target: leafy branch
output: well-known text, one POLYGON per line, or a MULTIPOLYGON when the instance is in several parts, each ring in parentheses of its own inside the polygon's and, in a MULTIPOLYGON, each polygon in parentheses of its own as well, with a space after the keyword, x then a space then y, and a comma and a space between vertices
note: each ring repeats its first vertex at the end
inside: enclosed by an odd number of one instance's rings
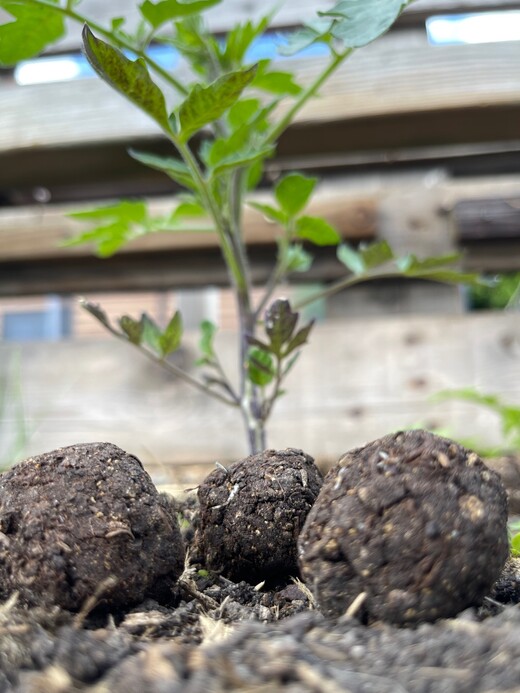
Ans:
POLYGON ((411 0, 341 0, 289 37, 280 52, 290 56, 317 42, 327 47, 330 55, 313 81, 303 87, 293 74, 266 58, 253 64, 249 58, 251 46, 268 30, 272 15, 234 25, 223 38, 215 38, 207 28, 202 14, 222 0, 144 0, 138 7, 141 17, 133 34, 126 31, 124 18, 114 17, 108 29, 80 13, 77 8, 82 0, 0 0, 0 4, 14 19, 0 27, 0 65, 11 65, 40 53, 64 36, 66 18, 81 24, 85 55, 98 76, 156 122, 174 150, 168 157, 130 149, 130 157, 165 174, 186 191, 169 214, 153 217, 142 200, 127 200, 72 215, 90 227, 66 244, 93 243, 99 256, 108 257, 133 240, 149 233, 215 232, 234 293, 239 323, 236 389, 227 377, 213 345, 217 327, 206 320, 201 326, 200 357, 195 365, 204 369, 198 379, 167 359, 182 344, 182 318, 176 311, 163 329, 144 313, 138 321, 124 314, 113 325, 101 308, 85 301, 84 308, 118 339, 122 339, 189 384, 225 404, 240 409, 251 453, 266 447, 266 424, 282 391, 282 386, 310 335, 314 323, 298 326, 299 316, 286 299, 272 300, 281 284, 296 273, 305 273, 313 262, 311 247, 337 246, 337 258, 345 267, 345 276, 298 305, 302 306, 363 281, 393 277, 415 278, 446 282, 476 282, 475 276, 456 271, 456 256, 420 260, 411 254, 399 259, 384 240, 355 249, 342 242, 339 232, 324 219, 305 213, 318 180, 291 171, 277 182, 271 204, 252 200, 248 204, 277 226, 277 257, 257 304, 253 304, 251 270, 243 226, 243 210, 249 195, 262 179, 265 162, 274 155, 278 139, 323 85, 354 51, 385 33, 411 0), (179 51, 191 70, 192 84, 185 83, 160 66, 149 54, 152 41, 167 44, 179 51), (280 117, 277 107, 283 102, 289 103, 280 117), (162 78, 162 87, 155 83, 150 73, 162 78))

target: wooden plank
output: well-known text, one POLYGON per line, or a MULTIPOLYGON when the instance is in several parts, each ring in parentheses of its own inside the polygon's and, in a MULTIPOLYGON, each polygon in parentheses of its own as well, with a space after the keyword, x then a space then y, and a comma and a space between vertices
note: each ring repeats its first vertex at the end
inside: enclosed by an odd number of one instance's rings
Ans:
MULTIPOLYGON (((492 445, 500 442, 500 424, 495 416, 468 402, 448 401, 436 404, 430 397, 441 389, 476 387, 481 391, 500 395, 511 404, 520 403, 520 324, 514 314, 486 313, 452 317, 443 316, 368 318, 318 324, 287 383, 287 394, 278 402, 270 427, 269 445, 279 448, 301 447, 322 462, 333 461, 348 449, 399 428, 421 425, 438 428, 453 436, 472 437, 492 445)), ((21 360, 21 383, 31 436, 25 454, 34 454, 67 444, 96 440, 108 440, 136 454, 166 482, 169 466, 184 463, 213 464, 216 459, 223 463, 245 455, 241 418, 236 411, 220 406, 152 365, 130 347, 109 339, 104 341, 0 345, 0 373, 5 372, 11 353, 18 353, 21 360)), ((236 334, 222 331, 217 339, 224 369, 232 376, 235 372, 236 334)), ((179 359, 188 369, 197 356, 198 334, 189 334, 179 359)), ((15 421, 4 421, 4 433, 13 429, 15 421)))
MULTIPOLYGON (((58 243, 79 229, 63 213, 72 208, 49 205, 34 208, 6 209, 0 212, 0 296, 49 292, 84 293, 96 286, 101 290, 142 290, 213 284, 224 286, 228 280, 215 237, 208 234, 166 234, 149 236, 128 246, 110 260, 100 260, 92 256, 88 246, 71 249, 59 248, 58 243)), ((324 215, 340 229, 345 238, 353 240, 387 237, 400 252, 416 251, 420 256, 456 250, 456 235, 452 220, 452 211, 461 199, 516 196, 520 183, 520 176, 451 180, 436 171, 424 174, 364 177, 360 179, 340 178, 321 184, 309 209, 311 214, 324 215)), ((275 229, 253 210, 248 210, 245 217, 247 238, 250 244, 253 278, 258 283, 265 281, 273 262, 275 229)), ((520 253, 515 245, 494 243, 483 251, 468 247, 464 266, 479 271, 520 270, 520 253)), ((316 262, 304 281, 333 280, 345 270, 335 259, 334 249, 315 250, 316 262)), ((172 198, 153 200, 151 209, 154 214, 171 208, 172 198)))
POLYGON ((455 205, 453 211, 453 220, 457 230, 458 237, 462 242, 486 240, 500 240, 513 238, 520 239, 520 196, 507 199, 490 199, 462 200, 455 205))
MULTIPOLYGON (((50 205, 30 208, 10 208, 0 211, 0 262, 31 259, 80 257, 92 255, 89 246, 63 249, 59 244, 87 227, 66 217, 67 212, 79 210, 81 206, 56 206, 50 205)), ((309 206, 309 214, 326 217, 345 238, 356 240, 373 238, 376 231, 376 210, 373 196, 349 195, 341 185, 331 184, 320 188, 309 206)), ((207 232, 176 232, 147 235, 133 242, 124 249, 124 253, 136 253, 190 250, 219 247, 216 234, 207 232)), ((245 241, 250 245, 274 244, 278 230, 277 226, 269 222, 257 211, 247 207, 244 212, 245 241)), ((150 199, 150 214, 157 215, 169 213, 176 204, 175 198, 150 199)), ((264 195, 257 195, 254 199, 266 199, 264 195)))
MULTIPOLYGON (((516 0, 418 0, 406 9, 400 22, 402 24, 417 23, 434 14, 473 12, 490 10, 519 9, 520 3, 516 0)), ((222 32, 227 30, 237 22, 243 22, 261 17, 269 10, 264 3, 253 0, 226 0, 205 13, 208 24, 214 32, 222 32)), ((111 18, 124 15, 127 29, 132 30, 137 26, 141 16, 137 8, 137 3, 132 0, 111 0, 110 4, 103 0, 83 0, 79 9, 81 13, 102 25, 109 26, 111 18)), ((316 11, 330 9, 335 3, 330 0, 286 0, 278 8, 272 22, 272 27, 288 27, 297 26, 316 17, 316 11)), ((51 51, 76 51, 81 45, 81 27, 74 23, 69 23, 69 33, 51 51)))
MULTIPOLYGON (((424 32, 407 31, 390 34, 355 54, 339 69, 322 89, 319 98, 309 103, 298 116, 296 123, 302 125, 381 118, 399 118, 407 114, 431 114, 432 123, 442 113, 447 114, 454 109, 480 109, 489 114, 492 109, 520 108, 520 95, 517 76, 520 69, 520 54, 515 43, 433 47, 428 45, 424 32)), ((145 140, 158 137, 158 129, 153 122, 98 79, 90 79, 71 82, 22 87, 3 85, 1 95, 3 106, 0 116, 0 152, 20 151, 27 148, 66 147, 78 142, 94 145, 104 142, 123 142, 129 144, 138 137, 145 140)), ((298 78, 304 84, 309 84, 323 66, 323 59, 313 58, 294 62, 298 78)), ((400 128, 401 145, 409 142, 401 121, 400 128)), ((374 147, 382 146, 377 137, 378 128, 372 125, 371 132, 377 136, 374 147)), ((490 140, 508 136, 500 128, 490 140)), ((411 140, 415 145, 429 142, 413 140, 415 132, 411 140)), ((281 112, 288 108, 288 102, 279 107, 281 112)))

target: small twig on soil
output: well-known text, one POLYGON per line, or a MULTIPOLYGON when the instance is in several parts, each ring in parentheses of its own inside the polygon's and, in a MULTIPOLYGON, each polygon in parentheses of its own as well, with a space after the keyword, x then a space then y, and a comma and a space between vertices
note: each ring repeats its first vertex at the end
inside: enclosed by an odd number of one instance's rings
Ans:
POLYGON ((299 579, 292 577, 292 581, 298 588, 306 597, 309 603, 309 609, 313 611, 316 607, 316 602, 313 594, 306 584, 299 579))
POLYGON ((219 608, 219 603, 198 590, 193 580, 181 576, 179 579, 179 586, 192 597, 203 605, 206 609, 211 610, 219 608))
POLYGON ((348 619, 353 618, 356 616, 367 597, 367 592, 360 592, 347 609, 343 617, 343 618, 348 619))
POLYGON ((74 628, 79 630, 83 627, 85 620, 90 612, 97 606, 102 596, 106 591, 115 587, 118 581, 115 576, 109 576, 98 585, 93 595, 92 595, 86 599, 81 609, 74 619, 73 624, 74 628))

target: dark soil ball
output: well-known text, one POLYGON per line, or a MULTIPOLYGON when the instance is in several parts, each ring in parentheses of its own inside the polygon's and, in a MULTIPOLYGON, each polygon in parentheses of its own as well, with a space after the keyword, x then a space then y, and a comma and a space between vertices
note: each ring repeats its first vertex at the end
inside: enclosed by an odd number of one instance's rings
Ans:
POLYGON ((101 596, 100 602, 107 607, 122 607, 141 601, 145 595, 154 593, 154 585, 167 579, 175 581, 183 569, 184 551, 176 517, 169 504, 162 499, 137 458, 107 442, 69 446, 28 459, 15 466, 0 477, 0 596, 18 591, 23 602, 30 604, 55 604, 70 610, 79 610, 88 597, 101 596))
POLYGON ((208 567, 233 580, 245 580, 254 584, 266 579, 298 575, 296 542, 306 517, 320 490, 322 477, 312 458, 300 450, 288 448, 282 451, 268 450, 236 462, 227 470, 220 468, 213 471, 199 488, 200 520, 197 542, 208 567))
POLYGON ((362 592, 362 612, 369 621, 378 620, 404 624, 452 616, 483 599, 499 575, 508 555, 506 494, 498 475, 488 469, 477 455, 454 442, 427 432, 415 430, 389 435, 345 454, 329 473, 299 539, 299 556, 303 576, 322 610, 329 616, 340 616, 362 592))

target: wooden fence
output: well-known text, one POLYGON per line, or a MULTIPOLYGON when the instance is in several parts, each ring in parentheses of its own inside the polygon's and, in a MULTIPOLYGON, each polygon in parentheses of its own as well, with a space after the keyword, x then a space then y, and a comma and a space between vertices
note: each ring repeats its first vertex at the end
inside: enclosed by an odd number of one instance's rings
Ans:
MULTIPOLYGON (((270 424, 269 445, 280 448, 291 446, 303 448, 323 464, 329 464, 347 449, 399 428, 419 425, 442 430, 457 437, 473 437, 487 444, 500 442, 499 422, 491 413, 460 401, 433 402, 431 397, 440 390, 472 386, 483 392, 501 394, 508 402, 520 404, 520 325, 517 315, 489 313, 460 316, 398 317, 333 321, 315 326, 311 341, 287 382, 288 394, 279 401, 270 424)), ((242 457, 246 452, 241 421, 237 412, 226 408, 171 377, 124 344, 106 341, 0 345, 0 379, 4 374, 15 351, 21 362, 20 381, 29 438, 24 454, 31 454, 78 442, 101 440, 110 441, 138 455, 160 481, 186 476, 193 465, 205 471, 217 460, 223 463, 242 457)), ((235 335, 231 331, 218 336, 225 370, 233 374, 235 335)), ((180 364, 189 368, 196 354, 197 335, 191 334, 183 351, 177 355, 180 364)), ((7 416, 0 441, 7 442, 5 431, 14 429, 15 422, 7 416)))

